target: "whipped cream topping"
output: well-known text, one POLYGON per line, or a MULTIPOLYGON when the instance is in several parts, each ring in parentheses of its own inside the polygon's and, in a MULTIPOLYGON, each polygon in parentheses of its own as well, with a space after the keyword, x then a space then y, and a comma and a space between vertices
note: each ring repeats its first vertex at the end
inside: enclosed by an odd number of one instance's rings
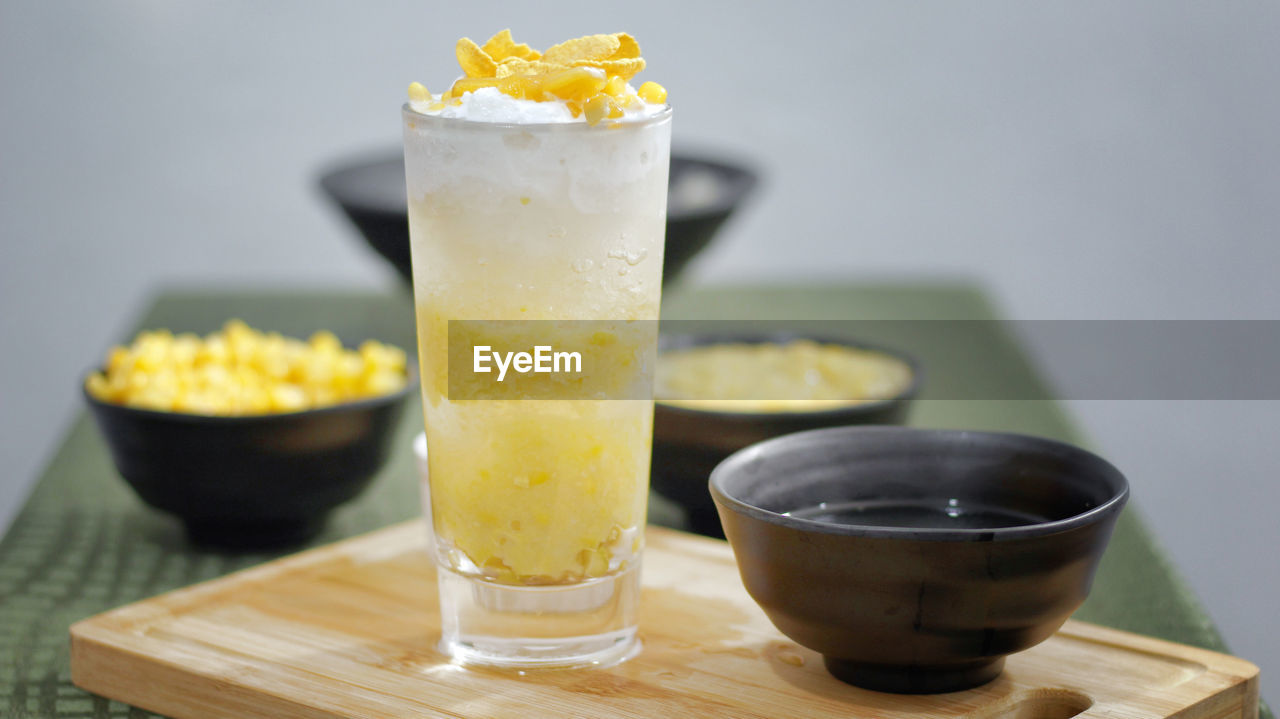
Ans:
MULTIPOLYGON (((435 96, 431 102, 410 102, 410 109, 420 114, 438 117, 501 124, 586 123, 585 114, 574 117, 565 101, 534 101, 512 97, 495 88, 482 88, 475 91, 463 93, 458 104, 446 102, 440 107, 439 96, 435 96)), ((624 116, 614 121, 621 122, 643 119, 657 115, 665 109, 666 104, 652 104, 641 101, 623 109, 624 116)), ((627 85, 628 93, 634 93, 634 89, 627 85)))

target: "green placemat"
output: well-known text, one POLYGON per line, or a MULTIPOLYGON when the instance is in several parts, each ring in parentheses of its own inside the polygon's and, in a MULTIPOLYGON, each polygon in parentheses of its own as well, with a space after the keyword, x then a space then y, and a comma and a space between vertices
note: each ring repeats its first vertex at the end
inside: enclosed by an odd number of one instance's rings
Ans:
MULTIPOLYGON (((101 611, 271 559, 276 553, 226 554, 188 547, 176 520, 143 506, 116 474, 101 438, 87 416, 80 415, 0 546, 0 717, 149 717, 153 714, 80 691, 70 683, 67 628, 73 622, 101 611)), ((925 332, 926 323, 885 323, 886 337, 865 337, 912 351, 928 367, 928 383, 911 419, 912 425, 1019 431, 1081 443, 1081 438, 1014 341, 995 329, 979 353, 965 352, 966 362, 950 361, 946 336, 925 332), (956 395, 957 382, 994 381, 1019 388, 1013 396, 1046 398, 997 401, 929 399, 956 395)), ((331 328, 348 344, 372 337, 410 348, 415 344, 411 300, 406 292, 172 292, 162 293, 136 328, 168 327, 173 330, 210 331, 230 317, 295 336, 331 328)), ((665 318, 766 319, 992 319, 996 313, 979 291, 968 285, 899 285, 811 288, 727 288, 668 293, 664 309, 665 318)), ((1120 522, 1089 599, 1077 616, 1086 620, 1218 650, 1225 649, 1210 620, 1158 548, 1131 505, 1120 522)), ((419 403, 408 408, 395 440, 398 449, 365 496, 337 510, 316 544, 324 544, 418 515, 417 479, 410 447, 413 436, 422 429, 419 403)), ((655 497, 650 516, 657 523, 679 526, 679 510, 655 497)))

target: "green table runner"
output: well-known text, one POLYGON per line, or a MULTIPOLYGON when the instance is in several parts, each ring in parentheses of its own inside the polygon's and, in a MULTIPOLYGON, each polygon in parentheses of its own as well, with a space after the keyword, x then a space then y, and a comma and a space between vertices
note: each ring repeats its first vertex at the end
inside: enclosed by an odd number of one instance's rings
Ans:
MULTIPOLYGON (((0 717, 136 718, 156 715, 80 691, 70 683, 67 627, 72 623, 101 611, 271 559, 275 553, 226 554, 188 547, 178 521, 144 506, 117 475, 92 420, 80 414, 0 546, 0 717)), ((927 333, 927 323, 884 323, 885 337, 864 337, 914 352, 926 366, 927 383, 911 417, 911 425, 1017 431, 1079 443, 1083 441, 1012 338, 1000 334, 997 324, 980 352, 966 351, 961 362, 948 360, 948 336, 927 333), (996 381, 1017 390, 1001 395, 1043 399, 993 400, 944 400, 964 383, 996 381)), ((332 329, 348 344, 372 337, 408 348, 415 346, 412 304, 407 292, 162 292, 137 327, 207 332, 236 316, 255 326, 301 337, 321 328, 332 329)), ((818 288, 725 288, 667 292, 663 318, 764 319, 994 319, 995 312, 977 289, 963 285, 923 284, 818 288)), ((1131 502, 1119 524, 1088 601, 1077 615, 1080 619, 1218 650, 1226 649, 1213 624, 1156 545, 1131 502)), ((418 515, 417 480, 410 447, 413 436, 422 429, 419 403, 408 408, 395 440, 398 449, 366 495, 336 511, 316 544, 324 544, 418 515)), ((659 498, 652 502, 652 520, 679 527, 680 511, 659 498)))

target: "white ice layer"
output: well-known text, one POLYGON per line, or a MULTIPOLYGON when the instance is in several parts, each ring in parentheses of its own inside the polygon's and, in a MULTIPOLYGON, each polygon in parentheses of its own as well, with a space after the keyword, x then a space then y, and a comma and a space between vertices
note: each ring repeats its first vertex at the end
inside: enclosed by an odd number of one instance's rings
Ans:
MULTIPOLYGON (((536 115, 481 115, 476 96, 483 100, 482 89, 456 109, 472 109, 476 122, 415 122, 411 114, 404 123, 409 201, 433 212, 479 217, 517 210, 527 219, 541 209, 578 213, 630 212, 635 206, 665 208, 670 133, 663 106, 651 105, 655 122, 619 122, 615 128, 591 127, 579 120, 535 120, 536 115), (660 193, 664 199, 647 204, 650 193, 660 193), (511 122, 510 117, 521 117, 519 124, 511 122)), ((493 90, 497 106, 532 111, 547 112, 550 107, 568 113, 562 104, 514 100, 493 90)))
MULTIPOLYGON (((432 111, 427 109, 430 103, 411 103, 411 109, 421 114, 440 117, 501 124, 585 123, 585 116, 574 117, 564 101, 535 101, 515 98, 503 93, 496 88, 482 88, 475 91, 462 94, 459 105, 448 104, 442 109, 432 111)), ((622 121, 648 118, 658 114, 664 109, 665 105, 640 102, 633 107, 624 109, 622 121)), ((634 93, 634 89, 628 86, 628 92, 634 93)))

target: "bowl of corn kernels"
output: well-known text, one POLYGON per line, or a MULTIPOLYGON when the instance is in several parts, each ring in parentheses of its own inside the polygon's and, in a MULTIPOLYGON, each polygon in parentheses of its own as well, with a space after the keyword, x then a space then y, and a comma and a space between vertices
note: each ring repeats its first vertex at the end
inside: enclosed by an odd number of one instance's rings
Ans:
POLYGON ((401 349, 372 340, 348 349, 331 332, 320 331, 305 341, 257 330, 236 319, 207 336, 158 330, 141 332, 129 345, 111 348, 103 366, 88 373, 83 383, 85 397, 120 474, 145 503, 180 517, 192 543, 233 548, 261 548, 302 543, 321 531, 332 509, 362 493, 388 458, 392 436, 416 377, 401 349))

